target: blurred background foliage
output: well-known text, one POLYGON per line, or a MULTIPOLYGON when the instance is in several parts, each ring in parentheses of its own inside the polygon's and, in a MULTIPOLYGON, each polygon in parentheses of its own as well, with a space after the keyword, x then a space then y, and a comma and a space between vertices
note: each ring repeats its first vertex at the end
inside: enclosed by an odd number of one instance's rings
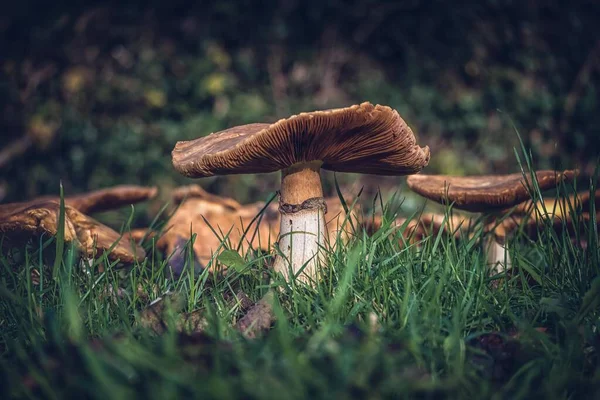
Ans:
MULTIPOLYGON (((165 199, 171 188, 192 181, 177 174, 171 167, 170 153, 176 141, 194 138, 238 124, 273 121, 295 113, 368 101, 394 106, 414 130, 421 145, 430 145, 433 157, 427 173, 468 174, 518 172, 513 148, 518 145, 517 129, 532 152, 538 168, 581 168, 591 173, 600 153, 600 3, 595 1, 484 0, 467 4, 443 1, 340 1, 305 2, 296 0, 189 2, 175 0, 142 2, 12 2, 0 17, 0 90, 1 130, 0 173, 1 201, 15 201, 57 192, 60 179, 67 194, 123 183, 159 185, 165 199)), ((278 187, 276 174, 261 176, 233 176, 205 179, 199 182, 209 190, 246 202, 264 198, 278 187)), ((397 187, 403 179, 340 175, 342 183, 373 191, 379 186, 397 187)), ((332 174, 326 174, 326 190, 333 195, 332 174)))

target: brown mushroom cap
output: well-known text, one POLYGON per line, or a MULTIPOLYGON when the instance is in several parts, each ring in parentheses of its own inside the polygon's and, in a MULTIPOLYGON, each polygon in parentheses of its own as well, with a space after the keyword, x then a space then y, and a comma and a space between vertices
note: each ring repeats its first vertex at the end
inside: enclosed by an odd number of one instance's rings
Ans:
MULTIPOLYGON (((494 232, 497 238, 502 239, 521 228, 526 236, 532 239, 537 237, 544 220, 550 221, 552 227, 557 233, 565 229, 571 235, 575 234, 576 223, 571 215, 562 216, 557 214, 547 214, 542 218, 533 214, 528 216, 523 215, 517 216, 510 216, 503 221, 494 232)), ((589 224, 592 219, 592 215, 588 212, 583 212, 576 218, 580 224, 589 224)), ((596 224, 600 229, 600 212, 597 212, 595 218, 596 224)))
MULTIPOLYGON (((543 214, 547 213, 557 215, 557 216, 568 215, 572 209, 576 210, 580 207, 583 212, 589 213, 591 209, 591 199, 589 191, 585 191, 574 194, 567 197, 553 198, 544 198, 543 200, 544 206, 539 201, 535 203, 540 213, 543 214)), ((503 213, 514 215, 521 215, 532 214, 534 211, 534 200, 529 200, 522 203, 513 208, 507 209, 503 213)), ((600 189, 595 192, 594 198, 595 208, 597 212, 600 208, 600 189)))
POLYGON ((429 147, 419 147, 412 131, 395 110, 385 106, 363 103, 346 108, 302 113, 272 124, 258 123, 235 127, 190 141, 177 142, 172 154, 174 168, 184 175, 197 178, 216 175, 235 174, 264 173, 279 171, 298 163, 321 161, 324 169, 335 171, 389 175, 404 175, 417 172, 429 163, 429 147))
POLYGON ((233 210, 240 209, 242 206, 238 202, 233 199, 219 196, 208 192, 200 186, 195 184, 179 187, 173 190, 172 195, 173 200, 177 205, 187 199, 196 198, 202 199, 210 202, 222 204, 233 210))
MULTIPOLYGON (((261 222, 257 227, 253 220, 265 203, 257 203, 246 206, 242 206, 233 200, 208 193, 195 184, 175 190, 173 197, 177 200, 185 198, 168 222, 163 235, 157 242, 157 247, 164 251, 168 256, 174 253, 186 244, 192 234, 196 234, 193 249, 198 262, 204 267, 210 260, 214 252, 218 250, 221 245, 220 235, 227 236, 228 240, 235 246, 242 240, 242 249, 247 248, 250 243, 253 247, 267 249, 270 243, 276 239, 278 219, 266 211, 261 222), (249 227, 247 235, 243 238, 244 230, 249 227), (219 236, 215 235, 213 228, 219 236)), ((174 265, 175 270, 182 266, 174 265)))
MULTIPOLYGON (((414 191, 424 197, 442 204, 453 203, 455 208, 473 212, 497 211, 514 206, 530 198, 527 185, 525 185, 523 174, 516 173, 508 175, 496 175, 463 177, 439 175, 423 175, 419 174, 409 176, 407 180, 408 186, 414 191)), ((568 170, 563 172, 545 170, 535 172, 540 190, 546 190, 556 186, 561 182, 573 180, 577 172, 568 170)), ((531 185, 531 177, 526 173, 527 184, 531 185)))
MULTIPOLYGON (((121 240, 120 235, 110 228, 87 216, 70 206, 65 206, 64 241, 69 242, 75 242, 78 248, 89 257, 99 256, 108 251, 107 257, 112 261, 119 260, 125 263, 129 263, 145 258, 145 251, 139 246, 131 247, 127 240, 121 240), (113 249, 108 252, 115 242, 117 243, 113 249)), ((35 200, 30 202, 0 205, 0 233, 11 239, 22 240, 32 236, 38 236, 43 234, 56 235, 58 231, 60 207, 59 202, 44 200, 35 200)))
POLYGON ((128 237, 130 241, 131 240, 135 242, 139 242, 145 238, 150 239, 156 236, 156 232, 151 230, 147 228, 134 228, 136 229, 132 229, 128 232, 125 232, 124 236, 128 237))
MULTIPOLYGON (((9 239, 12 238, 20 239, 43 234, 56 235, 57 231, 59 216, 58 212, 59 207, 57 202, 49 200, 41 199, 43 200, 18 203, 0 204, 0 233, 5 234, 9 239)), ((64 241, 70 242, 76 238, 76 234, 72 226, 65 217, 64 241)))
MULTIPOLYGON (((66 197, 64 198, 65 205, 73 207, 83 213, 88 214, 115 209, 128 205, 144 201, 156 196, 157 192, 157 188, 132 185, 121 185, 66 197)), ((59 201, 59 196, 44 196, 36 199, 36 201, 59 201)))
MULTIPOLYGON (((522 227, 523 231, 527 236, 532 238, 536 237, 540 226, 546 221, 550 221, 553 227, 557 231, 566 228, 568 232, 573 233, 576 225, 574 217, 581 223, 588 224, 591 220, 591 203, 590 192, 581 192, 570 196, 558 198, 549 198, 543 199, 543 205, 539 202, 534 202, 530 200, 510 209, 505 210, 507 216, 495 232, 497 236, 504 237, 522 227), (573 215, 572 210, 576 212, 581 209, 581 214, 573 215)), ((600 212, 597 207, 600 200, 600 189, 595 192, 595 208, 597 216, 596 221, 599 222, 600 212)))

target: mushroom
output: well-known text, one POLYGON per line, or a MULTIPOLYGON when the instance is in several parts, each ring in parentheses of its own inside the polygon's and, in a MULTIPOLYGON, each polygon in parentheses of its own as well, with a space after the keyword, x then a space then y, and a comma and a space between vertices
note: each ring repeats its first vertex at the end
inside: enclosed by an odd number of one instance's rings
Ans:
MULTIPOLYGON (((70 206, 83 213, 88 214, 115 209, 123 206, 147 200, 156 196, 157 191, 157 187, 147 187, 131 185, 122 185, 67 197, 64 198, 65 205, 70 206)), ((46 200, 59 201, 59 196, 42 196, 36 200, 46 200)))
MULTIPOLYGON (((522 227, 524 232, 528 237, 533 238, 537 236, 539 228, 546 221, 550 221, 556 232, 566 228, 572 235, 576 228, 576 215, 573 215, 572 211, 580 211, 580 222, 587 223, 591 220, 591 214, 592 210, 591 203, 590 192, 580 192, 567 197, 555 198, 546 198, 541 201, 536 201, 530 200, 520 204, 513 208, 504 211, 508 216, 502 223, 495 232, 496 236, 502 238, 522 227)), ((600 204, 600 190, 596 190, 595 195, 595 204, 594 211, 597 215, 596 222, 600 224, 600 211, 598 207, 600 204)))
POLYGON ((265 173, 281 171, 281 181, 279 209, 281 216, 279 242, 274 269, 288 280, 297 275, 302 282, 314 281, 318 276, 317 265, 321 248, 325 243, 325 218, 326 208, 321 184, 320 169, 342 172, 366 173, 382 175, 404 175, 418 172, 427 165, 430 157, 429 149, 418 147, 412 131, 395 110, 385 106, 363 103, 352 107, 297 114, 272 124, 258 123, 235 127, 190 141, 177 142, 172 154, 174 167, 185 176, 197 178, 216 175, 265 173))
MULTIPOLYGON (((179 204, 178 208, 169 220, 164 235, 157 241, 157 247, 170 256, 169 264, 175 276, 179 276, 183 270, 187 255, 184 250, 191 234, 196 234, 196 238, 193 244, 194 264, 195 273, 204 269, 221 245, 221 239, 215 233, 213 229, 218 233, 222 232, 234 244, 241 243, 241 248, 246 249, 250 247, 268 250, 272 238, 276 238, 279 230, 279 215, 276 204, 271 204, 265 208, 265 202, 258 202, 247 205, 241 205, 232 199, 208 193, 198 185, 188 185, 174 190, 173 195, 174 202, 179 204), (264 207, 264 212, 261 219, 256 218, 264 207)), ((335 237, 342 228, 344 212, 339 200, 335 199, 326 199, 326 203, 335 216, 326 222, 330 235, 330 240, 335 241, 335 237)), ((346 239, 349 232, 343 231, 341 236, 346 239)), ((136 237, 143 236, 141 232, 136 232, 136 237)))
POLYGON ((214 252, 218 250, 221 245, 221 239, 214 233, 223 234, 234 244, 241 243, 242 250, 250 246, 264 248, 268 246, 271 237, 276 237, 275 227, 277 220, 277 214, 273 214, 268 207, 265 211, 262 221, 255 219, 265 204, 261 202, 243 206, 232 199, 218 196, 207 192, 198 185, 191 185, 174 190, 173 197, 176 203, 180 204, 169 220, 164 233, 157 242, 157 247, 171 257, 169 263, 175 276, 179 276, 183 270, 187 255, 184 251, 192 233, 196 235, 193 245, 194 269, 196 273, 204 269, 211 259, 214 252))
MULTIPOLYGON (((121 241, 121 237, 117 232, 80 212, 71 206, 65 206, 64 223, 64 242, 73 242, 81 252, 89 258, 94 258, 106 253, 109 260, 127 263, 132 263, 145 257, 145 251, 140 247, 135 245, 131 246, 127 240, 121 241)), ((26 202, 0 205, 0 233, 11 242, 26 240, 31 237, 46 234, 54 236, 58 233, 59 224, 60 202, 43 199, 26 202)))
MULTIPOLYGON (((533 214, 546 215, 551 215, 559 217, 568 215, 572 209, 576 210, 580 207, 582 212, 589 213, 591 209, 591 201, 590 192, 585 191, 573 194, 567 197, 553 198, 545 198, 540 201, 529 200, 522 203, 511 209, 506 209, 505 212, 514 215, 529 215, 533 214)), ((595 210, 598 210, 600 206, 600 190, 597 190, 594 196, 595 210)))
MULTIPOLYGON (((486 213, 486 230, 493 230, 498 224, 497 219, 502 216, 505 209, 519 204, 531 198, 528 187, 531 187, 531 179, 530 175, 524 175, 528 184, 525 184, 523 173, 516 174, 462 177, 439 175, 410 175, 407 180, 408 185, 412 190, 426 198, 442 204, 452 204, 454 208, 471 212, 486 213)), ((511 262, 503 241, 499 236, 497 241, 491 236, 486 245, 486 250, 488 261, 493 271, 500 272, 510 267, 511 262)), ((573 180, 577 172, 568 170, 563 172, 551 171, 537 171, 535 175, 539 188, 543 191, 555 187, 562 182, 573 180)))

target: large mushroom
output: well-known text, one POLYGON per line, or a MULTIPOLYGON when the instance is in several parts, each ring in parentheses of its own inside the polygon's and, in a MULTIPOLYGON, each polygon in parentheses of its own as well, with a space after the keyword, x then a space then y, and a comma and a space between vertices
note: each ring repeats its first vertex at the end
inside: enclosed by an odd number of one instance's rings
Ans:
MULTIPOLYGON (((499 217, 505 216, 504 210, 524 202, 531 198, 530 189, 532 185, 531 176, 518 173, 506 175, 496 175, 464 177, 440 175, 426 175, 418 174, 409 176, 407 180, 408 185, 412 190, 426 198, 442 204, 452 205, 454 208, 470 212, 478 212, 486 214, 486 230, 494 230, 498 222, 499 217)), ((510 258, 503 242, 499 236, 497 240, 490 236, 486 249, 489 264, 494 272, 501 272, 510 267, 510 258)), ((539 189, 543 191, 553 188, 565 181, 571 181, 576 176, 576 171, 536 171, 535 175, 539 189)))
POLYGON ((187 177, 199 178, 216 175, 265 173, 281 171, 281 183, 279 205, 281 216, 279 243, 274 268, 288 280, 295 276, 306 283, 318 279, 317 262, 320 249, 325 243, 325 218, 326 208, 321 184, 320 169, 343 172, 365 173, 381 175, 405 175, 418 172, 427 165, 430 157, 429 149, 419 147, 412 131, 395 110, 385 106, 364 103, 346 108, 302 113, 272 124, 258 123, 235 127, 190 141, 177 142, 172 154, 174 168, 187 177))
MULTIPOLYGON (((126 263, 132 263, 145 257, 145 252, 141 247, 132 244, 127 240, 123 240, 117 232, 80 212, 67 204, 64 209, 64 242, 73 242, 80 251, 89 258, 96 258, 107 252, 108 260, 126 263)), ((42 199, 21 203, 15 203, 0 205, 0 235, 12 243, 26 240, 31 237, 46 234, 52 236, 58 235, 59 226, 60 202, 42 199)))
MULTIPOLYGON (((196 235, 193 245, 194 269, 196 273, 205 268, 221 246, 221 241, 225 236, 235 247, 239 243, 242 250, 250 248, 267 250, 279 233, 279 215, 276 204, 267 205, 263 202, 241 205, 233 199, 219 196, 206 191, 198 185, 188 185, 174 190, 172 196, 174 201, 178 206, 166 225, 165 232, 157 242, 157 247, 170 257, 169 264, 175 276, 180 275, 188 256, 184 251, 192 233, 196 235)), ((326 222, 330 236, 330 240, 335 241, 335 237, 342 228, 345 213, 339 199, 326 199, 326 203, 334 216, 326 222)), ((347 237, 348 232, 344 230, 342 237, 347 237)))

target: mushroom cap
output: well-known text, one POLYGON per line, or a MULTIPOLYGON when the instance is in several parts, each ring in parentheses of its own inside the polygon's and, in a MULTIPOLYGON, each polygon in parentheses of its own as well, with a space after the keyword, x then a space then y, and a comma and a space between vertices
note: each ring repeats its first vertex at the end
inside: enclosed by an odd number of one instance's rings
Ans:
POLYGON ((240 209, 242 206, 238 202, 231 198, 222 197, 208 192, 200 186, 196 184, 190 184, 192 185, 183 186, 176 188, 172 193, 172 197, 175 204, 179 204, 188 199, 196 198, 205 200, 211 202, 225 205, 227 207, 233 210, 240 209))
MULTIPOLYGON (((59 210, 59 206, 57 202, 50 200, 43 199, 26 202, 4 204, 0 205, 0 232, 10 239, 15 239, 19 240, 33 236, 38 236, 43 234, 56 235, 58 230, 59 210)), ((68 220, 65 212, 65 219, 64 240, 68 242, 75 240, 77 236, 72 224, 68 220)))
MULTIPOLYGON (((101 256, 105 252, 111 261, 119 260, 125 263, 130 263, 145 257, 145 252, 141 247, 129 244, 129 240, 121 240, 121 235, 110 228, 87 216, 70 206, 65 206, 64 241, 69 242, 75 242, 78 248, 89 257, 101 256)), ((32 236, 38 236, 43 234, 56 235, 58 231, 60 207, 59 202, 48 200, 35 200, 29 202, 0 205, 0 232, 10 239, 22 240, 32 236)))
MULTIPOLYGON (((544 206, 538 201, 535 202, 537 208, 541 214, 553 214, 556 216, 569 215, 571 210, 571 209, 576 210, 580 208, 584 212, 589 213, 591 210, 591 199, 589 191, 573 194, 567 197, 551 198, 544 198, 543 200, 544 206)), ((526 215, 534 213, 534 202, 533 200, 529 200, 519 204, 513 208, 506 209, 504 213, 508 214, 509 212, 512 216, 521 215, 526 215)), ((594 198, 595 210, 600 210, 600 189, 595 192, 594 198)))
MULTIPOLYGON (((521 228, 526 236, 531 239, 535 239, 538 235, 542 226, 548 221, 555 232, 559 232, 565 229, 570 236, 574 236, 577 228, 581 229, 581 224, 588 225, 592 219, 590 212, 583 212, 574 219, 572 215, 561 215, 549 213, 540 218, 540 216, 535 214, 531 215, 522 215, 510 216, 503 220, 494 232, 497 239, 503 239, 521 228)), ((600 212, 597 212, 595 218, 597 227, 600 228, 600 212)))
POLYGON ((178 274, 187 258, 179 254, 182 247, 186 245, 192 234, 197 234, 193 246, 196 261, 203 267, 211 260, 213 253, 217 251, 221 244, 221 236, 227 235, 228 240, 235 246, 242 240, 242 248, 247 248, 250 243, 253 247, 267 249, 269 244, 276 239, 278 228, 278 212, 274 217, 267 207, 260 223, 257 228, 258 220, 253 222, 254 218, 265 204, 261 202, 243 206, 231 199, 208 193, 195 184, 177 189, 173 193, 174 200, 182 202, 169 220, 161 237, 157 242, 157 247, 165 252, 167 256, 174 254, 175 260, 171 259, 171 263, 175 273, 178 274), (243 238, 244 230, 249 227, 247 234, 243 238), (215 235, 214 229, 219 236, 215 235))
MULTIPOLYGON (((116 209, 128 205, 144 201, 156 196, 157 192, 157 188, 132 185, 119 185, 112 187, 98 190, 66 197, 64 199, 65 205, 70 206, 83 213, 88 214, 116 209)), ((41 196, 34 201, 54 201, 59 202, 60 200, 58 196, 41 196)))
POLYGON ((151 239, 156 236, 156 232, 148 228, 134 228, 136 229, 132 229, 128 232, 124 232, 124 236, 128 237, 130 241, 138 242, 142 241, 144 239, 151 239))
MULTIPOLYGON (((453 203, 456 209, 474 212, 498 211, 521 203, 531 198, 522 173, 516 173, 507 175, 493 175, 464 177, 441 175, 412 175, 407 178, 408 185, 412 190, 426 198, 442 204, 453 203)), ((578 172, 567 170, 562 172, 547 170, 535 172, 539 188, 543 191, 554 187, 563 181, 572 181, 578 172)), ((526 173, 527 185, 531 184, 531 177, 526 173)))
POLYGON ((196 178, 230 174, 266 173, 278 171, 299 163, 321 160, 323 169, 335 171, 387 175, 404 175, 418 172, 429 163, 429 147, 419 147, 412 131, 395 110, 385 106, 363 103, 351 107, 298 114, 272 124, 257 123, 235 127, 193 140, 178 142, 172 152, 173 165, 181 174, 196 178))
MULTIPOLYGON (((543 225, 546 221, 550 221, 555 230, 559 231, 565 227, 569 233, 573 233, 576 225, 574 219, 586 224, 590 222, 592 209, 591 204, 590 192, 581 192, 567 197, 553 198, 547 198, 543 199, 543 205, 539 202, 528 201, 520 204, 512 209, 504 210, 508 215, 502 222, 496 231, 496 235, 500 237, 504 237, 522 227, 525 234, 529 237, 533 237, 537 236, 538 228, 543 225), (575 216, 572 211, 576 212, 575 216), (577 212, 581 210, 580 214, 577 212)), ((595 208, 597 216, 600 216, 600 211, 598 211, 598 203, 600 203, 600 189, 595 192, 595 208)))

